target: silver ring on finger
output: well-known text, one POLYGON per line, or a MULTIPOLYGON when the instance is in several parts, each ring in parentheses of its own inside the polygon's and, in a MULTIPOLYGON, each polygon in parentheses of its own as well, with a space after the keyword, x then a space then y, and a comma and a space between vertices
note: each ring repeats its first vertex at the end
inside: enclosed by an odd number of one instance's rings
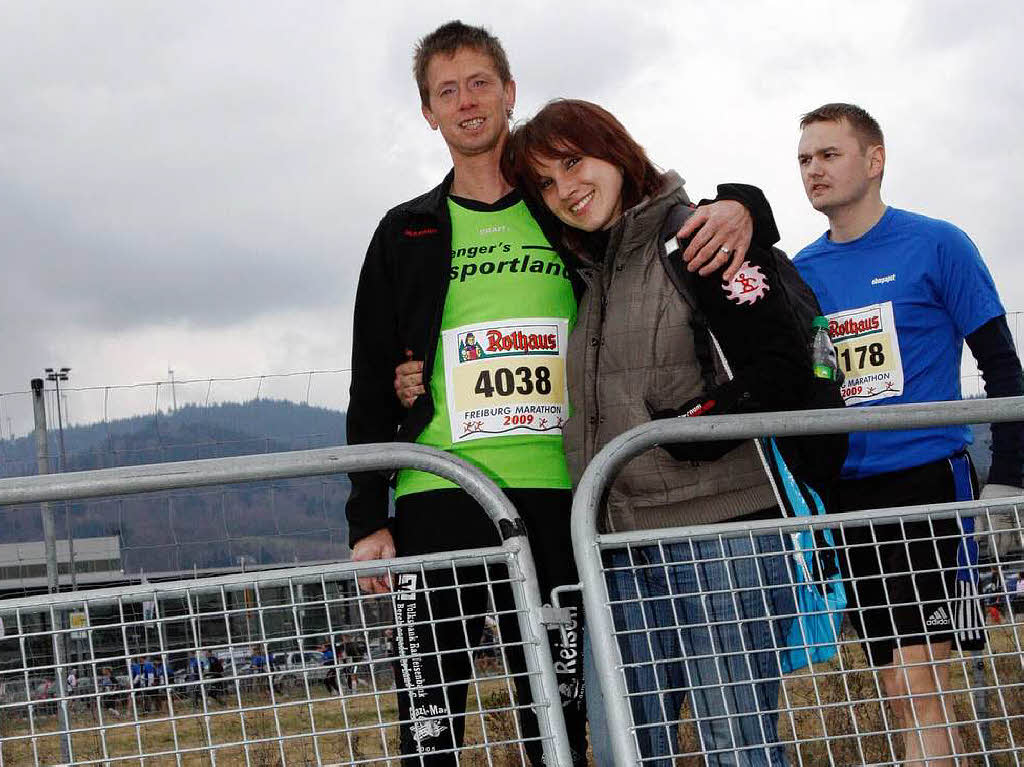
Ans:
POLYGON ((719 251, 723 253, 727 256, 731 254, 732 250, 724 246, 719 248, 719 251))

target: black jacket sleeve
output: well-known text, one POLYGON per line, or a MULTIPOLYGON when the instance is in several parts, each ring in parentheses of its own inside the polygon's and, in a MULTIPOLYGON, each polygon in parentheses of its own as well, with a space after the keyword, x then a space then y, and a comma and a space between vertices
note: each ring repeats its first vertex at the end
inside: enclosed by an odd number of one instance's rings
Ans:
MULTIPOLYGON (((653 419, 695 414, 706 415, 794 409, 803 402, 811 364, 804 337, 785 295, 779 284, 771 253, 753 244, 747 258, 750 268, 743 271, 732 289, 716 275, 704 278, 689 272, 680 258, 668 258, 667 263, 674 273, 673 280, 693 309, 695 344, 701 367, 710 372, 719 358, 711 334, 721 346, 723 355, 729 362, 732 379, 717 385, 709 381, 704 396, 679 405, 678 409, 650 412, 653 419), (744 279, 751 291, 743 295, 744 279)), ((664 448, 679 460, 715 461, 741 441, 690 442, 664 448)))
MULTIPOLYGON (((989 321, 965 338, 975 358, 984 381, 986 393, 989 398, 1016 396, 1024 394, 1021 365, 1005 318, 1004 314, 989 321)), ((1024 422, 992 424, 992 462, 987 482, 1018 487, 1022 487, 1022 459, 1024 455, 1024 422)))
POLYGON ((714 275, 707 278, 695 277, 687 271, 679 258, 673 260, 687 276, 698 307, 719 344, 732 369, 733 379, 708 394, 735 411, 775 411, 799 408, 807 399, 806 385, 810 377, 811 363, 805 335, 781 287, 771 254, 754 244, 748 254, 749 270, 744 270, 733 282, 731 288, 714 275), (749 288, 749 293, 737 292, 745 289, 744 280, 749 288))
MULTIPOLYGON (((360 275, 354 309, 351 383, 347 419, 347 441, 351 445, 394 441, 398 426, 405 415, 393 389, 394 369, 402 361, 397 326, 397 312, 393 301, 387 299, 395 294, 385 243, 386 218, 378 227, 370 243, 360 275)), ((381 472, 354 472, 349 474, 352 487, 346 507, 350 546, 362 538, 388 525, 388 476, 381 472)))
MULTIPOLYGON (((688 272, 680 259, 667 259, 676 273, 677 283, 685 286, 704 322, 721 346, 723 355, 730 365, 733 379, 710 389, 703 400, 715 402, 704 414, 783 411, 787 410, 844 407, 839 387, 834 383, 813 377, 806 332, 784 286, 771 252, 754 243, 748 254, 749 269, 745 269, 728 285, 715 275, 703 278, 688 272)), ((841 434, 779 440, 779 447, 794 472, 823 491, 837 478, 846 456, 848 437, 841 434)), ((737 443, 694 443, 685 457, 691 460, 715 460, 737 443)), ((685 402, 687 410, 696 405, 685 402)))
POLYGON ((740 202, 751 214, 753 221, 753 231, 752 242, 764 248, 768 248, 778 242, 780 237, 771 207, 761 190, 757 187, 749 185, 736 183, 718 185, 717 190, 718 194, 715 200, 701 200, 698 206, 720 201, 729 200, 740 202))

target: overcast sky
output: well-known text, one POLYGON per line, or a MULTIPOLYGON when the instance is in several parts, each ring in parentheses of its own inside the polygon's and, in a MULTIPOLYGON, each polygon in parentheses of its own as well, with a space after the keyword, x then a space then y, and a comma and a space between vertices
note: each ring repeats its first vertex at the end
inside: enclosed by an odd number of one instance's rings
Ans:
MULTIPOLYGON (((443 142, 423 121, 409 67, 414 40, 452 17, 487 26, 504 41, 518 86, 517 118, 531 116, 548 98, 567 96, 594 100, 614 111, 659 165, 681 171, 694 198, 713 195, 715 183, 741 180, 762 186, 773 205, 786 250, 792 254, 827 227, 803 196, 795 160, 798 115, 827 101, 856 101, 873 113, 885 131, 889 155, 882 196, 888 203, 954 221, 975 240, 990 266, 1008 309, 1024 308, 1020 259, 1024 105, 1021 2, 901 2, 512 2, 188 2, 0 0, 0 233, 3 291, 0 307, 0 393, 20 391, 47 365, 71 365, 74 387, 165 380, 169 366, 180 380, 348 368, 354 283, 372 230, 386 209, 437 184, 451 163, 443 142)), ((322 378, 315 400, 342 407, 348 378, 322 378)), ((0 397, 17 435, 25 398, 0 397)), ((77 408, 77 422, 100 417, 91 405, 77 408)))

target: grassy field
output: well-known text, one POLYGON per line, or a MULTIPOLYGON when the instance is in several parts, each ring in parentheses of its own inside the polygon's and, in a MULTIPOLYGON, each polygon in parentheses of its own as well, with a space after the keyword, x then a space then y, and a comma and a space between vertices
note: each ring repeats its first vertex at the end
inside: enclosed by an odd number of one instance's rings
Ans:
MULTIPOLYGON (((780 740, 790 743, 787 752, 791 763, 816 766, 899 763, 903 756, 898 737, 888 737, 886 724, 888 712, 883 710, 874 673, 868 670, 864 654, 854 636, 849 633, 837 659, 824 666, 816 667, 813 679, 806 673, 795 673, 786 677, 780 699, 780 740)), ((1000 694, 993 692, 987 696, 990 748, 995 754, 988 763, 997 767, 1021 764, 1015 752, 1024 747, 1024 625, 1014 628, 990 626, 988 634, 990 657, 985 664, 985 686, 1000 684, 1000 694)), ((950 690, 945 699, 962 724, 960 731, 966 753, 981 752, 981 733, 965 674, 973 676, 972 659, 954 654, 950 690)), ((680 735, 684 753, 699 750, 695 732, 691 728, 680 735)), ((704 764, 700 757, 683 757, 677 763, 687 766, 704 764)), ((981 755, 962 760, 966 765, 985 764, 981 755)))
MULTIPOLYGON (((310 698, 301 686, 275 696, 276 710, 265 687, 230 693, 224 706, 212 702, 206 715, 185 696, 172 702, 173 718, 165 705, 134 720, 123 702, 120 717, 104 710, 102 738, 94 704, 77 701, 72 716, 75 763, 94 761, 116 765, 254 765, 260 767, 327 764, 398 764, 384 756, 396 754, 397 728, 388 724, 398 717, 393 693, 374 696, 364 687, 356 694, 330 700, 322 683, 310 681, 310 698)), ((860 765, 899 759, 891 753, 873 675, 864 669, 864 657, 853 642, 842 650, 842 667, 856 670, 841 674, 839 661, 815 669, 815 676, 795 674, 785 679, 780 731, 793 765, 860 765), (818 701, 841 703, 819 707, 818 701)), ((1001 690, 988 696, 992 750, 1009 749, 1024 743, 1024 628, 1018 627, 1016 638, 1011 628, 989 628, 990 648, 996 659, 985 667, 987 685, 999 680, 1001 690)), ((523 763, 518 746, 495 744, 515 739, 517 728, 503 680, 483 680, 471 694, 463 765, 503 767, 523 763)), ((57 725, 56 717, 35 706, 35 738, 13 739, 30 733, 27 717, 5 715, 0 721, 0 767, 60 763, 59 740, 52 733, 57 725)), ((955 664, 950 700, 961 722, 975 719, 965 679, 965 663, 955 664)), ((972 752, 980 748, 977 724, 961 727, 966 747, 972 752)), ((991 765, 1018 765, 1017 758, 1009 752, 993 756, 991 765)), ((683 751, 696 751, 695 733, 683 730, 683 751)), ((680 765, 702 765, 700 757, 679 758, 680 765)), ((971 758, 969 764, 982 763, 981 758, 971 758)))

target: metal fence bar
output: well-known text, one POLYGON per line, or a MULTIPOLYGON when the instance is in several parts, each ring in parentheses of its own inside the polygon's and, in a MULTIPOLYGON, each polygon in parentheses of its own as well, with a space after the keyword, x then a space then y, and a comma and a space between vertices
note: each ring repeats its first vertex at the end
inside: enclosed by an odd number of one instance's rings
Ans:
POLYGON ((87 599, 90 605, 99 606, 144 602, 155 596, 176 593, 186 589, 194 595, 219 593, 221 589, 255 584, 261 587, 312 584, 320 583, 325 574, 350 573, 356 577, 449 568, 452 559, 473 554, 475 550, 453 551, 376 561, 351 561, 236 573, 193 580, 182 580, 54 594, 44 594, 0 600, 0 615, 13 614, 21 610, 73 605, 87 599))
POLYGON ((605 586, 599 545, 605 540, 596 530, 602 495, 618 471, 636 455, 659 444, 693 441, 748 439, 768 435, 779 437, 802 436, 845 432, 919 428, 944 425, 1024 421, 1024 397, 1008 398, 826 410, 815 410, 659 420, 633 428, 610 441, 589 464, 576 490, 574 498, 571 525, 574 552, 583 590, 585 611, 591 634, 591 643, 602 684, 616 765, 636 764, 636 752, 630 738, 629 698, 622 675, 618 673, 618 650, 611 615, 603 597, 605 586))
POLYGON ((0 506, 142 493, 253 481, 319 476, 344 472, 378 471, 402 467, 427 471, 460 484, 481 506, 497 525, 517 519, 518 515, 505 497, 488 478, 467 462, 436 449, 412 444, 380 443, 300 451, 122 467, 44 476, 35 476, 0 479, 0 506))
MULTIPOLYGON (((407 467, 430 472, 457 483, 480 504, 499 530, 502 543, 497 551, 509 571, 512 587, 522 604, 519 620, 526 669, 546 761, 554 766, 571 764, 551 651, 541 625, 542 603, 531 551, 515 510, 494 483, 465 461, 429 447, 391 443, 117 468, 40 477, 23 477, 0 480, 0 506, 151 492, 241 482, 325 475, 348 471, 373 471, 407 467)), ((326 573, 358 575, 451 567, 459 551, 406 559, 236 574, 203 581, 151 584, 68 594, 51 594, 0 601, 0 614, 14 613, 20 622, 25 610, 42 609, 51 615, 50 627, 43 632, 55 642, 54 664, 43 667, 58 675, 58 705, 63 712, 72 698, 63 686, 63 659, 58 648, 72 630, 59 625, 60 616, 78 605, 114 604, 119 612, 123 646, 129 648, 125 602, 154 601, 183 590, 189 604, 189 618, 155 615, 163 655, 162 634, 164 625, 201 618, 192 611, 193 596, 212 592, 219 595, 220 613, 226 622, 231 646, 239 643, 231 635, 231 600, 240 588, 255 587, 259 637, 265 636, 262 624, 264 611, 272 608, 259 602, 260 588, 276 584, 321 586, 325 609, 330 606, 326 573)), ((144 748, 139 715, 140 704, 148 710, 154 703, 153 696, 133 690, 129 693, 139 758, 153 754, 144 748)), ((205 752, 215 765, 217 749, 227 746, 213 742, 209 723, 214 714, 206 707, 206 687, 200 675, 206 736, 205 752)), ((269 710, 273 711, 279 755, 286 737, 281 734, 271 672, 265 676, 271 692, 269 710)), ((73 729, 63 720, 55 731, 44 736, 62 738, 71 750, 73 729)), ((176 718, 170 717, 172 732, 175 758, 196 750, 179 748, 176 718)), ((246 717, 238 713, 246 764, 251 763, 249 739, 245 737, 246 717)), ((28 705, 30 735, 33 749, 37 748, 32 703, 28 705)), ((102 724, 97 731, 106 757, 106 729, 102 724)), ((312 738, 316 742, 317 722, 311 714, 312 738)), ((236 695, 240 695, 240 679, 232 673, 236 695)), ((204 646, 196 634, 194 648, 204 646)), ((126 656, 117 662, 127 665, 131 659, 126 656)), ((198 632, 198 622, 192 622, 193 632, 198 632)))
MULTIPOLYGON (((999 509, 1008 512, 1020 506, 1024 496, 1016 496, 947 504, 926 504, 904 507, 882 508, 807 517, 798 517, 730 522, 719 525, 692 525, 658 529, 659 538, 666 541, 683 540, 715 540, 722 530, 738 533, 773 533, 778 531, 793 532, 831 529, 842 523, 868 523, 888 521, 895 517, 906 523, 977 515, 999 509)), ((651 530, 633 530, 599 534, 595 542, 602 546, 625 545, 649 541, 651 530)))

